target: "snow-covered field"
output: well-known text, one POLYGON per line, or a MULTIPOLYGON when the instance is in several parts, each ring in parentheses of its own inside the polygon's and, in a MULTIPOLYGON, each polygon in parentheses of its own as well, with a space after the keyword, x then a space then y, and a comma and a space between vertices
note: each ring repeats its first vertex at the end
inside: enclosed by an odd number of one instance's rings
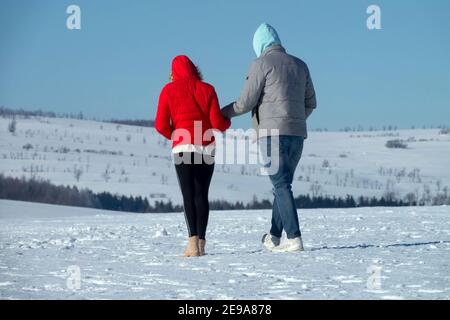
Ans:
MULTIPOLYGON (((156 133, 154 129, 83 120, 34 117, 26 119, 18 117, 15 136, 8 131, 8 125, 12 119, 0 117, 0 172, 8 176, 42 177, 54 183, 88 188, 94 191, 109 191, 121 194, 146 196, 150 201, 159 200, 181 203, 181 196, 170 155, 170 144, 156 133)), ((450 134, 440 134, 438 129, 361 132, 311 132, 306 140, 302 158, 297 170, 293 188, 295 194, 328 195, 381 196, 386 192, 393 192, 402 197, 411 192, 417 198, 427 198, 441 192, 450 185, 449 157, 450 153, 450 134), (384 146, 387 140, 399 139, 407 141, 408 149, 389 149, 384 146)), ((271 186, 267 177, 258 175, 259 167, 247 165, 223 165, 217 164, 209 198, 248 202, 256 195, 260 199, 272 199, 271 186)))
POLYGON ((298 210, 307 251, 293 254, 275 254, 264 251, 260 243, 261 234, 269 227, 270 211, 212 212, 208 236, 208 256, 188 259, 180 257, 185 241, 186 228, 182 213, 166 214, 136 214, 0 200, 0 299, 26 298, 85 299, 99 298, 174 299, 312 299, 450 299, 450 207, 377 208, 298 210), (80 287, 77 286, 76 269, 80 271, 80 287))
MULTIPOLYGON (((270 224, 270 211, 224 211, 211 213, 208 237, 208 255, 199 258, 187 259, 181 257, 186 237, 185 221, 182 213, 162 214, 135 214, 22 202, 0 200, 0 298, 77 299, 81 298, 198 299, 336 299, 450 299, 450 207, 377 208, 298 210, 307 252, 295 254, 274 254, 264 251, 259 240, 270 224)), ((170 144, 156 133, 153 129, 84 120, 34 117, 17 119, 17 128, 14 134, 7 130, 11 119, 0 117, 0 173, 8 176, 45 178, 56 184, 73 185, 93 190, 148 197, 149 201, 160 200, 181 203, 181 197, 170 154, 170 144)), ((409 193, 427 203, 436 194, 448 194, 450 182, 449 158, 450 150, 450 135, 440 133, 439 129, 365 132, 309 132, 293 186, 295 194, 328 195, 381 196, 387 192, 403 197, 409 193), (408 144, 407 149, 388 149, 385 142, 399 138, 408 144)), ((259 166, 217 164, 209 198, 248 202, 256 195, 259 199, 272 199, 270 180, 258 174, 259 166)), ((228 143, 234 137, 226 135, 228 143)))

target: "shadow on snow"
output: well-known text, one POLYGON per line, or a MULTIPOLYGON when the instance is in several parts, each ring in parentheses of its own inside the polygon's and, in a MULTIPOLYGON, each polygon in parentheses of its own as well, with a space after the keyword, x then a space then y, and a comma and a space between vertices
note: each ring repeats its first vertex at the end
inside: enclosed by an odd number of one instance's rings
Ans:
POLYGON ((403 247, 408 247, 421 246, 439 244, 450 244, 450 241, 430 241, 429 242, 425 242, 403 243, 397 243, 384 245, 362 244, 353 245, 345 246, 336 246, 328 247, 330 246, 325 246, 318 248, 313 248, 309 250, 311 251, 327 250, 334 249, 356 249, 377 248, 382 248, 403 247))

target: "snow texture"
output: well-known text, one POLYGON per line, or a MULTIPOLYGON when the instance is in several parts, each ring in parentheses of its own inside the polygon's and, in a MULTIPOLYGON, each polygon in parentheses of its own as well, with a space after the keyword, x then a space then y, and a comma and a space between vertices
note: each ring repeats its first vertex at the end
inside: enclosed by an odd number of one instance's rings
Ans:
POLYGON ((0 200, 0 299, 7 299, 428 299, 450 299, 450 208, 445 207, 370 208, 299 210, 299 214, 306 251, 299 253, 271 253, 264 250, 260 242, 262 234, 269 228, 270 212, 266 210, 212 212, 208 233, 207 255, 199 258, 182 258, 181 254, 186 243, 186 227, 182 213, 160 214, 135 214, 12 201, 0 200), (80 270, 79 285, 75 285, 73 270, 80 270))
MULTIPOLYGON (((7 131, 11 119, 0 117, 0 172, 7 176, 41 177, 59 185, 75 185, 80 188, 87 188, 97 192, 107 191, 120 194, 147 197, 150 202, 161 200, 181 204, 182 199, 171 157, 170 142, 160 136, 154 129, 84 120, 39 117, 17 118, 17 129, 14 135, 7 131)), ((387 192, 394 193, 403 198, 408 192, 430 204, 428 199, 450 186, 450 172, 448 168, 450 149, 450 134, 441 134, 439 129, 360 132, 310 132, 304 146, 302 158, 296 172, 293 186, 294 194, 336 195, 344 197, 348 194, 355 196, 373 196, 380 197, 387 192), (403 139, 409 146, 405 149, 388 149, 385 145, 388 140, 403 139)), ((259 175, 260 165, 216 164, 210 195, 210 200, 221 200, 250 202, 255 195, 259 199, 272 199, 271 186, 268 177, 259 175)), ((242 150, 243 135, 231 133, 224 138, 230 145, 239 144, 237 149, 242 150)), ((224 137, 216 136, 219 143, 224 137)))

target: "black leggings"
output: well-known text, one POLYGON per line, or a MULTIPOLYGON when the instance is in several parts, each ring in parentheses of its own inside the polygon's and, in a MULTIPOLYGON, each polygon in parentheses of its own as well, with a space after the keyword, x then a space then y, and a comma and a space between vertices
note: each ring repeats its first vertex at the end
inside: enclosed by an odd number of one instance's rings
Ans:
POLYGON ((208 193, 210 184, 214 169, 214 162, 204 160, 201 154, 192 152, 175 154, 175 167, 180 187, 182 192, 184 207, 186 222, 188 228, 189 236, 198 236, 200 240, 205 238, 209 215, 209 210, 208 193), (191 160, 182 162, 179 159, 181 158, 191 160))

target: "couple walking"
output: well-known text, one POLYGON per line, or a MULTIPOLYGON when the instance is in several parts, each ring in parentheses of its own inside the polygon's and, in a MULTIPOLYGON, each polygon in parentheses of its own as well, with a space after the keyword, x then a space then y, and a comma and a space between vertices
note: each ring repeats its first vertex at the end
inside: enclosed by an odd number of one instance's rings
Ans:
POLYGON ((270 233, 263 235, 263 244, 268 250, 276 252, 291 252, 302 251, 303 247, 296 208, 291 188, 294 173, 301 156, 304 140, 307 136, 306 120, 316 106, 315 92, 307 65, 301 60, 291 55, 287 54, 275 29, 267 24, 263 24, 254 32, 253 47, 258 58, 252 63, 242 92, 238 100, 220 109, 217 95, 213 86, 202 81, 202 74, 187 56, 178 56, 173 59, 170 81, 162 90, 159 99, 155 123, 156 130, 167 139, 172 140, 172 151, 175 162, 175 168, 183 198, 185 216, 189 234, 188 244, 183 256, 190 257, 204 255, 206 242, 205 238, 209 214, 208 192, 214 169, 214 155, 215 145, 213 136, 205 134, 208 130, 218 130, 223 132, 231 126, 230 118, 252 111, 253 126, 258 135, 258 142, 262 149, 272 150, 275 144, 278 151, 277 168, 276 172, 270 172, 269 177, 273 187, 274 198, 270 233), (281 242, 283 228, 286 233, 286 239, 281 242))

